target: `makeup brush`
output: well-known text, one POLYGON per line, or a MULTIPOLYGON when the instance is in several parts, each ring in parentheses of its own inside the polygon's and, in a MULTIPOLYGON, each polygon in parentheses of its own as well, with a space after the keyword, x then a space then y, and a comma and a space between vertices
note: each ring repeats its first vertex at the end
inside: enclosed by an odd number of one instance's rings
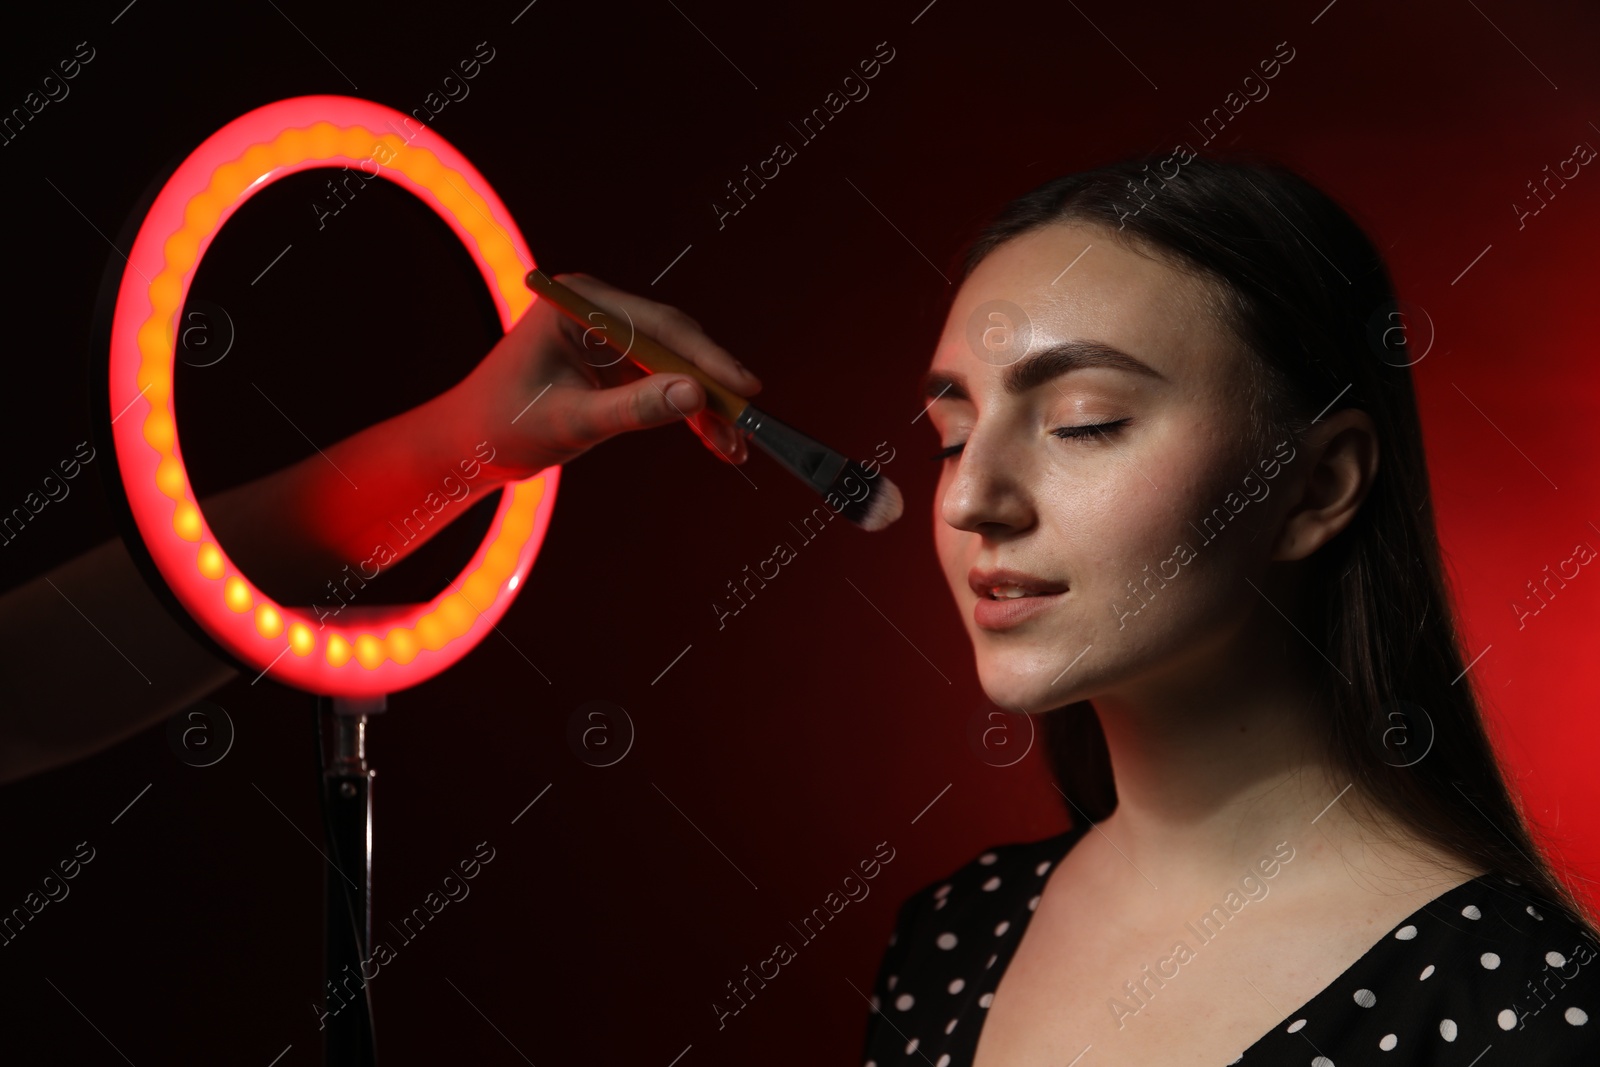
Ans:
MULTIPOLYGON (((870 532, 884 529, 901 515, 904 505, 899 489, 876 469, 869 469, 769 415, 718 382, 686 358, 635 329, 626 356, 647 372, 684 374, 698 380, 706 394, 706 408, 719 415, 823 497, 845 501, 838 513, 870 532)), ((611 315, 580 294, 535 268, 524 277, 527 287, 586 328, 604 328, 608 337, 628 336, 611 315)))

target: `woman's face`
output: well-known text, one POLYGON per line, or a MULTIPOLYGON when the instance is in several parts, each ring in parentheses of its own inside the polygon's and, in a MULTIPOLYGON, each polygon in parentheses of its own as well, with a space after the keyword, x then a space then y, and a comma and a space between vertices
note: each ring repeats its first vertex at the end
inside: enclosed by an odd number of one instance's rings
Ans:
POLYGON ((1106 229, 1056 223, 1011 240, 988 255, 959 290, 929 370, 928 415, 942 447, 961 444, 960 452, 943 460, 934 509, 936 550, 972 641, 984 691, 1000 706, 1033 713, 1147 682, 1161 688, 1180 686, 1192 667, 1217 667, 1227 642, 1262 603, 1244 579, 1261 586, 1272 537, 1256 535, 1287 494, 1271 492, 1289 481, 1279 466, 1293 451, 1246 455, 1246 352, 1203 303, 1204 282, 1127 247, 1106 229), (1053 594, 996 602, 968 584, 999 568, 1022 573, 1053 594), (1058 430, 1101 424, 1102 430, 1058 430))

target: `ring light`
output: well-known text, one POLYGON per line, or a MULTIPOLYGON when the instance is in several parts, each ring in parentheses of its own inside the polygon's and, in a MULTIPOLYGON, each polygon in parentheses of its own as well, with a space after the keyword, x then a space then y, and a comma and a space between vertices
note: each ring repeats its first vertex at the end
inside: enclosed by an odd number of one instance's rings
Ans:
POLYGON ((473 257, 491 293, 506 332, 536 299, 522 281, 535 262, 506 207, 480 173, 452 146, 426 126, 405 136, 398 132, 409 119, 396 110, 358 98, 317 94, 283 100, 250 111, 216 131, 182 161, 160 190, 138 229, 116 296, 110 336, 109 414, 121 483, 144 546, 176 598, 210 636, 239 661, 300 689, 331 697, 373 697, 416 685, 450 666, 478 643, 505 612, 539 552, 556 496, 559 465, 507 485, 484 540, 459 576, 430 603, 363 611, 364 621, 339 624, 268 598, 228 557, 198 506, 183 462, 172 399, 176 327, 198 263, 222 226, 243 203, 271 183, 303 169, 358 166, 366 177, 381 176, 411 191, 448 223, 473 257))

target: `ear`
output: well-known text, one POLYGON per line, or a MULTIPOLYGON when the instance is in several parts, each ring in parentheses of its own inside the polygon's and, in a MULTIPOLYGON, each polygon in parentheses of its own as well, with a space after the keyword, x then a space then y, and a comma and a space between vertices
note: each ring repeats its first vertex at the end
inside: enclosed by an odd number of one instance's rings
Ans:
POLYGON ((1308 429, 1298 457, 1297 497, 1288 505, 1271 559, 1288 561, 1304 559, 1345 529, 1354 518, 1374 482, 1379 463, 1379 445, 1375 426, 1368 414, 1360 409, 1342 409, 1308 429))

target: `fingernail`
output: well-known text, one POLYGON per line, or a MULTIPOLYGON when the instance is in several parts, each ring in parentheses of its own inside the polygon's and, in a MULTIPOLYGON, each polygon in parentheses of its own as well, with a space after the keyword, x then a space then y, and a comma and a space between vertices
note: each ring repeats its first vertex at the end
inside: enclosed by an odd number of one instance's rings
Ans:
POLYGON ((683 380, 678 380, 669 385, 666 391, 667 398, 679 408, 687 412, 698 403, 698 390, 690 382, 683 380))

